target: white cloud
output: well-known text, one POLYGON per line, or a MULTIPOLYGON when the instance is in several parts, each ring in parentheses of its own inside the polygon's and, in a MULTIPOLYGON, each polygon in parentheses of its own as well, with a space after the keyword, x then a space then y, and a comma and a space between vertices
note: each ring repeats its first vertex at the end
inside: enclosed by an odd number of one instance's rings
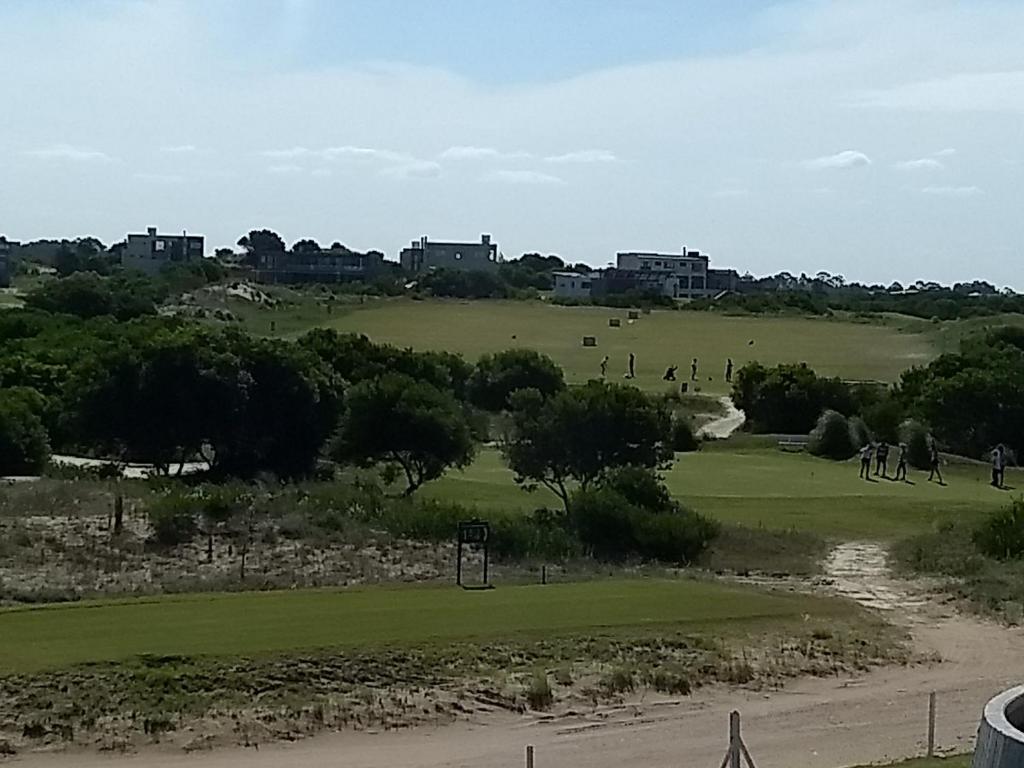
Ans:
POLYGON ((379 160, 389 162, 407 162, 414 159, 408 154, 385 149, 347 145, 328 147, 319 153, 328 160, 357 159, 379 160))
POLYGON ((163 153, 176 154, 183 154, 197 152, 197 146, 190 144, 183 144, 181 145, 176 145, 162 146, 159 151, 163 153))
POLYGON ((486 180, 510 184, 541 185, 554 185, 565 184, 564 180, 556 176, 536 171, 526 170, 506 170, 496 171, 486 176, 486 180))
POLYGON ((547 156, 545 160, 550 163, 578 163, 582 164, 597 163, 607 163, 616 162, 618 159, 614 153, 608 150, 594 149, 596 150, 582 150, 570 152, 564 154, 547 156))
POLYGON ((333 175, 333 173, 330 169, 326 168, 316 168, 311 171, 311 175, 315 177, 329 177, 333 175))
POLYGON ((844 150, 832 155, 823 156, 801 162, 803 167, 809 170, 846 169, 868 166, 872 162, 866 154, 855 150, 844 150))
POLYGON ((415 160, 406 163, 385 168, 381 172, 382 175, 394 178, 436 178, 441 175, 442 168, 440 164, 436 162, 423 160, 415 160))
POLYGON ((268 158, 289 159, 303 157, 307 156, 311 154, 311 150, 305 147, 296 146, 290 148, 266 150, 262 151, 260 154, 268 158))
POLYGON ((941 162, 933 158, 921 158, 912 160, 900 161, 894 164, 894 167, 900 170, 943 170, 945 167, 941 162))
POLYGON ((301 166, 294 164, 277 164, 270 166, 266 169, 268 173, 283 175, 296 174, 301 172, 304 170, 301 166))
POLYGON ((143 173, 142 172, 133 174, 133 178, 146 182, 155 184, 174 185, 184 183, 185 179, 183 176, 175 174, 143 173))
POLYGON ((493 147, 488 147, 465 145, 451 146, 440 154, 440 159, 465 160, 501 160, 524 159, 532 157, 532 153, 521 151, 506 152, 493 147))
POLYGON ((61 143, 37 149, 28 150, 23 154, 43 159, 62 160, 81 162, 109 162, 112 158, 102 151, 78 147, 69 144, 61 143))
POLYGON ((854 96, 849 102, 850 106, 927 111, 960 112, 1024 112, 1024 70, 993 72, 960 72, 943 77, 896 85, 889 88, 864 91, 854 96))
POLYGON ((983 194, 983 190, 976 186, 930 186, 924 187, 921 191, 925 194, 938 196, 955 197, 970 197, 983 194))
POLYGON ((743 188, 729 187, 727 188, 719 189, 712 193, 712 197, 722 199, 746 197, 750 195, 750 190, 743 188))
POLYGON ((937 157, 946 157, 954 155, 957 153, 956 149, 951 147, 947 147, 940 150, 932 154, 937 157))

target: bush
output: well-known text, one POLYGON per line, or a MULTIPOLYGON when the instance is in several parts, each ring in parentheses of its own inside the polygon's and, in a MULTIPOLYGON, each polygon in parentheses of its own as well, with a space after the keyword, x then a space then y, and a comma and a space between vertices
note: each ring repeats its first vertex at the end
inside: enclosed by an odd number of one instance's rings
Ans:
POLYGON ((468 384, 469 396, 473 404, 490 411, 498 411, 508 408, 510 395, 517 390, 530 388, 535 389, 546 398, 564 389, 565 384, 562 370, 548 356, 529 349, 510 349, 493 354, 485 354, 479 360, 468 384))
POLYGON ((673 418, 671 439, 673 450, 677 452, 692 452, 700 449, 700 444, 694 433, 693 429, 688 419, 679 417, 673 418))
POLYGON ((0 393, 0 475, 39 474, 49 460, 50 453, 49 438, 38 412, 41 408, 42 398, 35 391, 22 388, 11 388, 0 393))
POLYGON ((720 531, 717 523, 674 502, 662 482, 650 471, 633 467, 626 467, 609 474, 598 487, 579 491, 573 497, 570 507, 569 524, 584 546, 597 558, 611 560, 621 560, 631 555, 679 564, 691 563, 702 553, 720 531))
POLYGON ((854 416, 849 419, 849 425, 851 438, 855 451, 872 441, 871 433, 865 421, 859 416, 854 416))
POLYGON ((1024 499, 1015 499, 1011 505, 992 514, 974 533, 973 541, 980 550, 991 557, 1002 560, 1019 559, 1024 557, 1024 499))
POLYGON ((195 499, 183 494, 175 492, 156 500, 148 509, 148 518, 153 531, 153 541, 161 546, 170 547, 188 543, 194 538, 197 532, 197 503, 195 499))
POLYGON ((908 446, 908 461, 911 466, 918 469, 927 469, 930 465, 930 453, 928 441, 928 429, 921 423, 914 420, 907 420, 900 426, 900 441, 908 446))
POLYGON ((857 450, 853 439, 850 425, 846 417, 836 411, 828 410, 821 414, 815 427, 810 434, 808 445, 808 451, 814 455, 837 460, 846 460, 855 454, 857 450))
POLYGON ((527 701, 531 709, 538 711, 542 711, 547 709, 553 704, 553 694, 546 673, 542 670, 537 670, 533 675, 527 688, 525 693, 527 701))

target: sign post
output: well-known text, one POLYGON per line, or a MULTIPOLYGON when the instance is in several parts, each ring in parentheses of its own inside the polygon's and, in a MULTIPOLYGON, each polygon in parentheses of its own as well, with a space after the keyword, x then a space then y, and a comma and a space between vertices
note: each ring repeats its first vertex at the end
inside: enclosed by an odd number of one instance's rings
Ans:
POLYGON ((458 526, 457 547, 457 584, 465 589, 491 589, 489 582, 489 544, 490 532, 489 523, 485 521, 474 520, 470 521, 459 522, 458 526), (483 565, 482 584, 475 587, 468 587, 463 584, 463 545, 480 546, 483 550, 483 565))

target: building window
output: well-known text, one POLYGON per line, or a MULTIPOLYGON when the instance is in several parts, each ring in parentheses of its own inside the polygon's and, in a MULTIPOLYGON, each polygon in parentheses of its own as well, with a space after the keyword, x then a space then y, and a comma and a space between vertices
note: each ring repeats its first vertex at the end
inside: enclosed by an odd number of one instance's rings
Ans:
POLYGON ((164 251, 165 247, 165 241, 161 240, 157 240, 155 243, 155 250, 159 252, 164 251))
POLYGON ((462 255, 460 252, 456 252, 454 256, 455 260, 460 260, 462 259, 462 255))

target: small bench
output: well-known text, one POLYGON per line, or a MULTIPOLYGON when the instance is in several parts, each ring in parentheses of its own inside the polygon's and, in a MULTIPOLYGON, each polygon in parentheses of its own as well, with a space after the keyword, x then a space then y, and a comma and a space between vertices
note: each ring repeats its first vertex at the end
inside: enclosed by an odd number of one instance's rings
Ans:
POLYGON ((807 443, 802 441, 788 440, 778 440, 778 448, 783 451, 790 452, 801 452, 807 449, 807 443))

